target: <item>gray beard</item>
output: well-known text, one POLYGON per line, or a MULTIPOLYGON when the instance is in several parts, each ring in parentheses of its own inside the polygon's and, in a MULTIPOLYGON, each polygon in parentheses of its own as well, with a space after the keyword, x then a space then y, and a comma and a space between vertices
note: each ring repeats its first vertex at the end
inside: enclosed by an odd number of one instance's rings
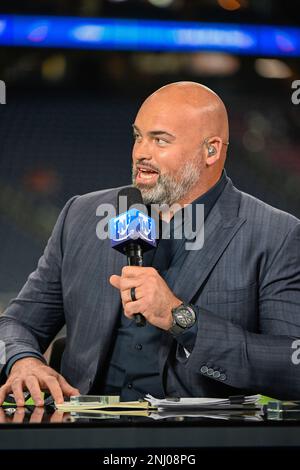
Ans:
POLYGON ((176 180, 173 176, 167 175, 159 175, 156 183, 152 188, 145 185, 136 183, 136 176, 137 172, 132 168, 132 185, 140 190, 143 198, 144 204, 166 204, 170 206, 184 198, 193 187, 195 186, 199 179, 201 174, 201 168, 190 160, 177 175, 176 180))

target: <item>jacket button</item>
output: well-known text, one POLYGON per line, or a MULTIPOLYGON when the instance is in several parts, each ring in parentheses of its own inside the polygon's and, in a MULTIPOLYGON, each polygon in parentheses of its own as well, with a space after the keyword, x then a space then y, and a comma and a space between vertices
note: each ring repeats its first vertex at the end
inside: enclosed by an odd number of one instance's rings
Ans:
POLYGON ((227 377, 226 376, 225 374, 221 374, 220 376, 220 380, 225 381, 227 377))
POLYGON ((209 368, 207 372, 208 375, 211 376, 213 375, 214 371, 212 368, 209 368))
POLYGON ((132 388, 132 384, 130 383, 126 386, 130 389, 132 388))
POLYGON ((208 367, 206 366, 202 366, 200 370, 201 373, 206 374, 208 370, 208 367))
POLYGON ((213 374, 213 377, 217 379, 220 378, 221 375, 219 371, 215 371, 213 374))

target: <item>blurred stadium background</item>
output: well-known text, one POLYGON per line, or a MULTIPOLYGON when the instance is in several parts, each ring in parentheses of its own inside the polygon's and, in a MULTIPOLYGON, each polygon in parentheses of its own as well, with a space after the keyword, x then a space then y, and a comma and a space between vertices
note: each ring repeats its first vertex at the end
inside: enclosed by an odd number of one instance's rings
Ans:
POLYGON ((6 104, 0 107, 0 312, 19 290, 38 261, 60 210, 72 195, 130 183, 131 125, 138 107, 148 94, 166 83, 179 80, 191 80, 203 83, 220 94, 228 108, 231 126, 229 154, 226 169, 236 186, 277 207, 300 217, 300 106, 292 103, 292 82, 300 78, 300 43, 298 1, 245 0, 71 0, 17 1, 11 0, 0 4, 0 79, 6 83, 6 104), (103 48, 98 40, 91 46, 94 30, 84 30, 89 43, 50 46, 47 42, 47 30, 40 25, 27 34, 28 43, 18 44, 12 35, 5 36, 4 27, 11 15, 37 15, 81 18, 84 25, 91 25, 96 17, 117 23, 125 19, 182 22, 199 22, 198 30, 214 23, 214 41, 210 45, 198 36, 198 42, 182 50, 162 45, 125 47, 114 43, 103 48), (278 51, 267 48, 247 53, 238 42, 234 50, 217 42, 223 38, 215 33, 227 24, 232 25, 229 34, 237 34, 234 30, 248 24, 256 27, 277 25, 278 51))

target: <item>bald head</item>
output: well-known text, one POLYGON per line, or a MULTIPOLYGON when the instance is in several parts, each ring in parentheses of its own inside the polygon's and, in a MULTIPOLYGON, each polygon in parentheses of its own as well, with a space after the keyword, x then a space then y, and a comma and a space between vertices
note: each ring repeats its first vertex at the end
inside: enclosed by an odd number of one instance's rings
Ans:
POLYGON ((217 135, 222 139, 224 143, 228 143, 229 137, 228 115, 224 103, 214 91, 203 85, 195 82, 186 81, 182 81, 168 84, 160 88, 148 97, 144 103, 151 102, 158 99, 162 107, 164 102, 166 106, 172 103, 179 113, 184 113, 185 108, 188 111, 194 110, 195 123, 189 122, 189 125, 196 125, 204 126, 208 137, 217 135))

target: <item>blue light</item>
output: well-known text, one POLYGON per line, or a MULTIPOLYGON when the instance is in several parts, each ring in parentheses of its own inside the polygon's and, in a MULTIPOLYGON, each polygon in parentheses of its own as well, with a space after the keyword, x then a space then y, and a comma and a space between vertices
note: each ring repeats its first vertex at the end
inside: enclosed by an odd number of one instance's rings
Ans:
POLYGON ((134 50, 177 51, 197 51, 208 50, 229 52, 235 54, 242 54, 266 56, 300 56, 300 28, 293 27, 231 24, 136 20, 75 18, 71 17, 0 15, 0 45, 7 46, 48 47, 66 48, 134 50))

